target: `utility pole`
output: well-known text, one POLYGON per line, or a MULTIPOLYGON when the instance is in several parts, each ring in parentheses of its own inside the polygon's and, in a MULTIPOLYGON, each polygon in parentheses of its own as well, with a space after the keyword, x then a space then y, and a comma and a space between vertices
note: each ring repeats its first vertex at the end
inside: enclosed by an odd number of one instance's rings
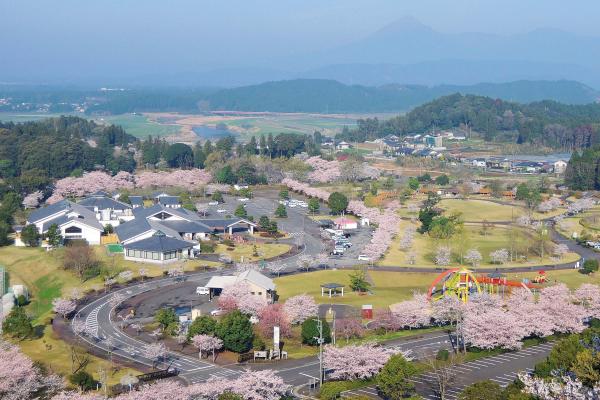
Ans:
POLYGON ((319 384, 322 385, 324 379, 323 358, 323 345, 324 341, 323 336, 323 323, 320 319, 316 319, 319 335, 318 337, 314 337, 319 345, 319 384))

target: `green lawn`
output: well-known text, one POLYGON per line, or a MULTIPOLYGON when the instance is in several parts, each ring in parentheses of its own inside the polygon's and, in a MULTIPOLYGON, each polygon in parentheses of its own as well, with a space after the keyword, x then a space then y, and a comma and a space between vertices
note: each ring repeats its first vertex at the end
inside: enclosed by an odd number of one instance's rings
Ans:
MULTIPOLYGON (((450 267, 460 266, 460 252, 462 247, 463 255, 469 249, 476 249, 483 255, 483 260, 480 265, 486 267, 495 267, 524 266, 555 263, 546 255, 543 260, 537 255, 533 253, 533 248, 528 249, 530 253, 527 261, 520 260, 502 265, 491 264, 489 254, 493 251, 503 248, 511 249, 511 239, 518 254, 525 254, 527 250, 524 244, 527 243, 526 237, 531 236, 530 232, 522 228, 511 228, 496 225, 489 228, 486 235, 482 235, 482 225, 465 225, 465 236, 456 235, 449 241, 439 241, 427 235, 415 234, 412 249, 416 254, 416 261, 414 265, 409 264, 407 257, 408 251, 400 249, 400 241, 406 227, 413 223, 405 220, 400 223, 399 233, 392 243, 384 258, 377 264, 384 266, 393 266, 432 267, 436 266, 434 260, 438 246, 445 245, 452 247, 453 259, 450 267)), ((574 253, 567 253, 560 262, 569 262, 577 260, 578 256, 574 253)))
POLYGON ((354 271, 344 270, 327 270, 298 275, 285 276, 275 279, 280 303, 292 296, 305 293, 314 297, 317 303, 324 304, 346 304, 359 307, 364 304, 371 304, 376 308, 383 308, 393 304, 410 298, 415 290, 426 291, 437 274, 419 273, 403 273, 379 271, 369 271, 368 273, 373 283, 372 294, 362 295, 351 291, 349 287, 349 275, 354 271), (345 285, 344 296, 337 296, 330 298, 326 296, 322 297, 320 284, 333 282, 345 285))
POLYGON ((127 133, 141 139, 145 138, 150 135, 154 137, 161 136, 166 136, 176 134, 180 131, 180 127, 176 125, 171 125, 163 124, 150 120, 147 116, 139 114, 121 114, 121 115, 97 117, 98 122, 119 125, 123 127, 127 133))
POLYGON ((517 206, 513 207, 489 201, 472 199, 467 200, 459 199, 444 199, 438 205, 445 210, 447 214, 458 212, 462 214, 463 221, 481 221, 486 220, 490 222, 509 221, 521 215, 524 211, 522 208, 517 206))

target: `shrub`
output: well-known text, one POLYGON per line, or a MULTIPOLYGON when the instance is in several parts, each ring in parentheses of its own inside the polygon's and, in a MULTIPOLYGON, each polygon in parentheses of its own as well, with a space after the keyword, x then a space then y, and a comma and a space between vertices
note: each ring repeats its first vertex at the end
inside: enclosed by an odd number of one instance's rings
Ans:
POLYGON ((208 242, 200 241, 200 249, 202 253, 214 253, 216 245, 212 242, 208 242))
POLYGON ((33 331, 33 328, 30 317, 26 313, 24 307, 15 307, 8 315, 4 320, 2 324, 2 329, 4 333, 10 336, 22 339, 26 338, 32 335, 33 331))
POLYGON ((598 272, 599 266, 598 260, 593 259, 589 259, 585 261, 583 265, 582 273, 586 274, 590 274, 594 272, 598 272))
POLYGON ((376 381, 380 391, 383 393, 385 398, 395 400, 403 399, 414 392, 414 384, 408 380, 409 378, 417 373, 416 367, 405 359, 401 354, 391 356, 390 358, 376 377, 376 381))
POLYGON ((74 385, 78 386, 80 389, 84 391, 93 389, 97 385, 92 376, 92 375, 83 370, 81 370, 69 376, 69 382, 74 385))
POLYGON ((161 325, 164 329, 168 328, 171 324, 176 323, 179 321, 178 317, 175 312, 172 308, 163 308, 156 312, 154 320, 161 325))
POLYGON ((436 355, 436 360, 443 361, 447 361, 449 358, 449 351, 446 349, 439 349, 436 355))

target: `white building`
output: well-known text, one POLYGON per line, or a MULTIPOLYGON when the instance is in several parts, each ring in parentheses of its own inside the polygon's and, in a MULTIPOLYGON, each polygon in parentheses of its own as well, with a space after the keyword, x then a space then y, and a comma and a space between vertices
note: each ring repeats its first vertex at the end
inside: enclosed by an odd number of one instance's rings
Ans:
POLYGON ((559 160, 555 162, 554 163, 554 173, 559 174, 563 174, 566 170, 567 166, 567 162, 563 160, 559 160))

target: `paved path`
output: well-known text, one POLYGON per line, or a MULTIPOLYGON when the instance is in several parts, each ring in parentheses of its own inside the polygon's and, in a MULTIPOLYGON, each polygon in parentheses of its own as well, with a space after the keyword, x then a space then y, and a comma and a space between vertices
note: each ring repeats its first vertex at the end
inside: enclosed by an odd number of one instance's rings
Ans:
MULTIPOLYGON (((535 364, 545 359, 554 344, 550 342, 530 347, 519 351, 506 353, 474 361, 467 362, 453 367, 452 381, 446 390, 444 400, 455 400, 463 389, 473 383, 488 379, 499 384, 501 387, 505 387, 515 380, 519 372, 531 372, 535 364)), ((426 372, 410 380, 415 384, 416 391, 426 400, 440 400, 439 390, 435 387, 436 375, 432 372, 426 372)), ((373 385, 364 388, 347 391, 342 393, 342 398, 351 398, 360 396, 375 399, 381 399, 377 392, 377 388, 373 385)))

